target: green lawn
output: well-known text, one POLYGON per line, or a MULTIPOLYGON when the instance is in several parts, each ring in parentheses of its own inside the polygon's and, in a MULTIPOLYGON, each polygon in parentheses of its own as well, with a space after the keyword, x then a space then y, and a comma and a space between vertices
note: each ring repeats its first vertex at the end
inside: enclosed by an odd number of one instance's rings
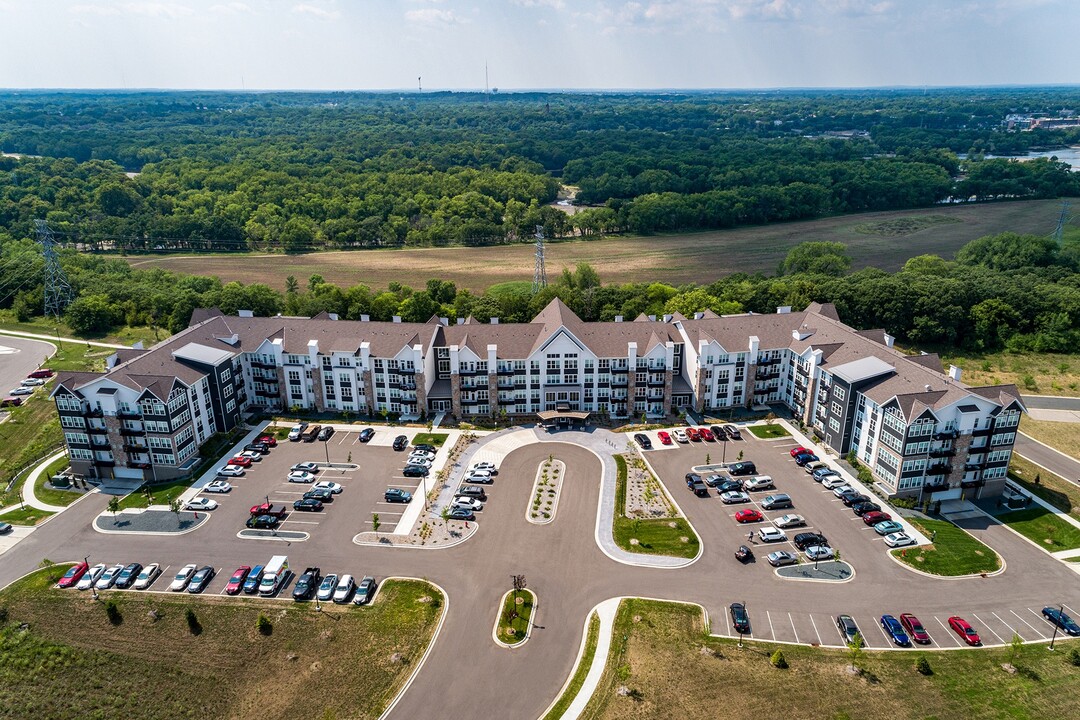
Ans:
POLYGON ((510 593, 505 599, 500 609, 499 622, 497 636, 502 642, 511 645, 521 642, 525 639, 535 602, 535 594, 526 589, 517 594, 517 598, 515 600, 515 593, 510 593), (508 614, 512 611, 517 613, 511 620, 508 614), (521 600, 518 604, 516 600, 521 600))
POLYGON ((194 478, 189 478, 151 486, 149 488, 153 499, 148 498, 145 492, 141 490, 132 493, 120 499, 120 509, 139 508, 147 508, 151 504, 165 505, 177 497, 193 483, 194 478))
POLYGON ((559 720, 569 707, 584 684, 587 675, 591 668, 598 644, 600 623, 599 617, 595 613, 591 613, 589 621, 585 647, 574 673, 564 692, 548 713, 544 716, 543 720, 559 720))
POLYGON ((57 335, 66 338, 77 338, 99 342, 130 345, 137 341, 143 341, 147 347, 168 336, 168 331, 160 328, 155 330, 147 326, 131 327, 121 327, 107 334, 78 335, 65 323, 52 318, 36 317, 27 322, 18 322, 12 310, 0 310, 0 329, 51 336, 53 344, 57 344, 57 335))
POLYGON ((775 423, 766 425, 751 425, 746 428, 757 437, 763 439, 772 439, 790 436, 790 433, 781 425, 775 423))
POLYGON ((627 477, 627 468, 625 458, 616 454, 617 471, 616 510, 613 525, 613 536, 617 545, 626 551, 644 554, 665 555, 687 558, 695 558, 699 548, 699 540, 687 521, 683 518, 647 519, 628 518, 624 514, 627 477), (632 538, 638 541, 636 545, 631 543, 632 538))
POLYGON ((53 513, 32 508, 26 505, 24 508, 10 511, 0 515, 0 521, 6 522, 15 525, 32 526, 37 524, 46 518, 52 515, 53 513))
POLYGON ((1050 552, 1080 548, 1080 530, 1044 508, 1037 506, 1010 512, 996 516, 999 520, 1050 552))
POLYGON ((1080 519, 1080 487, 1038 466, 1014 453, 1009 464, 1009 478, 1030 493, 1042 499, 1058 509, 1071 514, 1075 518, 1080 519), (1039 484, 1034 483, 1035 477, 1039 477, 1039 484))
POLYGON ((892 554, 904 563, 928 573, 945 576, 957 576, 993 572, 1001 567, 1001 560, 994 551, 955 525, 947 521, 909 518, 911 523, 922 530, 927 537, 937 532, 932 545, 893 550, 892 554))
POLYGON ((421 660, 445 604, 440 591, 420 581, 386 581, 371 607, 323 605, 321 614, 310 603, 269 604, 246 598, 199 597, 104 591, 96 603, 88 594, 49 588, 66 566, 37 573, 0 592, 0 604, 6 611, 0 622, 0 716, 7 718, 132 718, 166 720, 197 718, 259 718, 263 720, 293 720, 297 718, 378 718, 421 660), (272 624, 268 635, 255 631, 256 619, 264 612, 272 624), (104 609, 107 601, 116 602, 119 621, 111 624, 104 609), (193 635, 184 614, 191 609, 202 631, 193 635))
POLYGON ((419 433, 414 437, 412 445, 429 444, 440 448, 445 442, 448 437, 448 433, 419 433))
MULTIPOLYGON (((1070 720, 1080 716, 1080 695, 1076 691, 1080 669, 1068 663, 1070 651, 1077 643, 1059 643, 1060 652, 1047 652, 1045 643, 1023 645, 1014 658, 1006 648, 926 652, 866 651, 858 663, 862 673, 847 672, 851 661, 846 651, 748 641, 741 650, 734 640, 706 636, 701 610, 696 606, 628 599, 620 605, 604 675, 582 717, 587 720, 714 720, 759 720, 769 718, 840 720, 943 720, 947 718, 989 720, 1070 720), (775 669, 768 660, 780 648, 790 668, 775 669), (933 674, 924 677, 913 667, 919 657, 927 658, 933 674), (1018 670, 1011 675, 1001 667, 1008 661, 1018 670)), ((751 619, 764 623, 764 610, 757 617, 751 607, 751 619)))
POLYGON ((67 468, 70 463, 66 455, 53 463, 43 472, 38 477, 34 485, 34 494, 41 501, 48 504, 60 506, 67 506, 84 495, 86 493, 79 491, 48 488, 44 486, 53 476, 67 468))

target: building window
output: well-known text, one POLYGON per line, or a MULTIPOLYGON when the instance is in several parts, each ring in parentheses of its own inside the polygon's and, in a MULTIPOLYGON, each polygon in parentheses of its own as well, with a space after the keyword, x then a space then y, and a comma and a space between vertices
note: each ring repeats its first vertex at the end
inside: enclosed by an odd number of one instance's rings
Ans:
POLYGON ((992 446, 1003 445, 1012 445, 1015 440, 1015 433, 1000 433, 992 436, 991 443, 992 446))
POLYGON ((833 391, 834 396, 837 401, 843 401, 846 395, 845 391, 842 387, 838 386, 834 386, 833 391))

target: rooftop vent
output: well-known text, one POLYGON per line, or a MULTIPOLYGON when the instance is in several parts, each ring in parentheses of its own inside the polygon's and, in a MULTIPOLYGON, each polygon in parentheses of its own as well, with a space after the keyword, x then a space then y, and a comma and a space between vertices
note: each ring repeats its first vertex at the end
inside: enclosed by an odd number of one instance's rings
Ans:
POLYGON ((930 392, 931 390, 931 386, 930 384, 926 384, 924 387, 926 392, 930 392))
POLYGON ((949 378, 956 382, 960 382, 961 380, 962 369, 955 365, 950 365, 948 373, 949 378))
POLYGON ((240 309, 242 310, 238 310, 238 316, 242 318, 251 318, 254 316, 252 310, 246 310, 240 309))
POLYGON ((779 306, 775 309, 777 314, 790 314, 793 306, 779 306))
POLYGON ((620 315, 616 315, 614 318, 614 322, 619 323, 623 322, 624 316, 620 315))

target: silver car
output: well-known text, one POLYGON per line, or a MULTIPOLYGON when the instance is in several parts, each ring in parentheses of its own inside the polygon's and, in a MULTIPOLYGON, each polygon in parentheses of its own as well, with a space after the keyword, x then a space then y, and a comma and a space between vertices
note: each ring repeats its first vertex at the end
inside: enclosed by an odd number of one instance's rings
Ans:
POLYGON ((319 601, 331 601, 338 582, 338 574, 327 574, 323 579, 315 594, 319 601))

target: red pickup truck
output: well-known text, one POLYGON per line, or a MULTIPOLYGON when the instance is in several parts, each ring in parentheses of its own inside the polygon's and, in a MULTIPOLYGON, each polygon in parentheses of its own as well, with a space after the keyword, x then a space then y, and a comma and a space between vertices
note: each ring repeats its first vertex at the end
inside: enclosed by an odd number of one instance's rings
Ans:
POLYGON ((263 503, 250 508, 250 512, 251 516, 268 515, 281 519, 288 514, 288 509, 286 505, 282 504, 277 504, 263 503))

